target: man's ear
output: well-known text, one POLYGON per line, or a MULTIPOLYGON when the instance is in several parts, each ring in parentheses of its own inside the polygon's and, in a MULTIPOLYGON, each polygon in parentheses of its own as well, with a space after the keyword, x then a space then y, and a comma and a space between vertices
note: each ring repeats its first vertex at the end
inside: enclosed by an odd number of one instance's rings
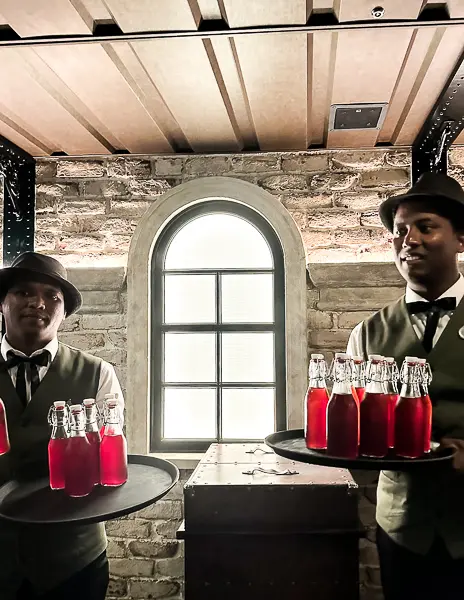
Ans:
POLYGON ((461 230, 456 232, 457 242, 458 240, 458 253, 463 253, 464 251, 464 230, 461 230))

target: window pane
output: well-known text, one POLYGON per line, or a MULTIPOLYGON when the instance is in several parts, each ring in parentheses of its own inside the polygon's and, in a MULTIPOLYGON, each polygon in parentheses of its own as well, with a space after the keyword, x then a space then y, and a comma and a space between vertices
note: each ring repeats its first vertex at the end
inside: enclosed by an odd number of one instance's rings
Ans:
POLYGON ((179 230, 172 240, 167 252, 165 262, 165 269, 187 269, 210 268, 218 269, 237 268, 273 268, 273 263, 271 251, 263 235, 250 223, 244 219, 230 214, 217 213, 198 217, 189 222, 179 230))
POLYGON ((274 304, 273 291, 273 274, 246 274, 240 275, 226 274, 221 277, 222 287, 222 322, 227 323, 269 323, 273 322, 273 308, 274 304))
POLYGON ((223 389, 222 398, 222 426, 223 438, 232 439, 257 439, 261 440, 274 431, 275 427, 275 389, 241 389, 223 389))
POLYGON ((165 364, 164 381, 176 383, 193 382, 216 382, 216 368, 215 333, 166 333, 164 338, 165 344, 164 360, 165 364))
POLYGON ((191 323, 214 323, 216 319, 215 296, 216 292, 214 275, 165 275, 165 293, 164 297, 165 317, 165 323, 174 323, 178 324, 191 323))
POLYGON ((164 438, 209 439, 216 437, 216 389, 204 389, 194 388, 188 389, 184 388, 165 388, 164 393, 164 438))
POLYGON ((222 382, 274 382, 274 335, 271 331, 263 333, 221 333, 222 345, 222 382))

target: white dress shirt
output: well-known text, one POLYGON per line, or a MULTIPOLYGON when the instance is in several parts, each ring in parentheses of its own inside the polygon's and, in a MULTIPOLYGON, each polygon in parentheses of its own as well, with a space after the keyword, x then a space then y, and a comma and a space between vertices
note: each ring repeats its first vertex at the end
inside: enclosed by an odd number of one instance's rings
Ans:
MULTIPOLYGON (((118 394, 118 401, 120 405, 121 415, 123 415, 124 407, 124 400, 120 385, 113 366, 109 363, 102 360, 100 372, 99 383, 96 398, 96 402, 99 408, 103 410, 103 402, 105 394, 118 394)), ((51 356, 49 363, 45 366, 38 366, 39 379, 41 382, 48 370, 58 351, 58 339, 56 337, 41 349, 34 352, 29 356, 36 356, 47 350, 51 356)), ((1 342, 0 351, 3 359, 7 362, 8 356, 8 351, 20 356, 27 357, 24 353, 12 347, 4 335, 1 342)), ((26 381, 27 401, 31 401, 31 386, 29 365, 26 364, 26 381)), ((18 367, 16 366, 8 370, 14 387, 16 385, 16 378, 18 367)), ((64 400, 66 398, 56 398, 64 400)))
MULTIPOLYGON (((446 291, 437 299, 448 297, 454 297, 456 300, 456 307, 460 302, 464 295, 464 277, 460 274, 458 280, 446 291)), ((427 317, 427 313, 417 313, 410 316, 411 323, 416 334, 420 341, 423 341, 427 317)), ((455 311, 443 311, 442 309, 435 335, 434 334, 433 345, 434 347, 440 337, 454 312, 455 311)), ((354 343, 359 337, 359 332, 362 325, 362 321, 352 330, 347 348, 347 353, 352 354, 355 352, 354 343)), ((406 303, 416 302, 418 301, 427 302, 427 300, 415 292, 407 285, 405 295, 405 299, 406 303)))

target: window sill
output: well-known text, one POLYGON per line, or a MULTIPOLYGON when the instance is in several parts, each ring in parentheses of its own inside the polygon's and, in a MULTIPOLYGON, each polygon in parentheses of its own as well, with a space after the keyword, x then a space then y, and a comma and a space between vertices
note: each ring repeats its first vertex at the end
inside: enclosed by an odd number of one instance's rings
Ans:
POLYGON ((153 456, 171 462, 176 465, 180 469, 195 469, 198 464, 203 457, 205 453, 150 453, 149 456, 153 456))

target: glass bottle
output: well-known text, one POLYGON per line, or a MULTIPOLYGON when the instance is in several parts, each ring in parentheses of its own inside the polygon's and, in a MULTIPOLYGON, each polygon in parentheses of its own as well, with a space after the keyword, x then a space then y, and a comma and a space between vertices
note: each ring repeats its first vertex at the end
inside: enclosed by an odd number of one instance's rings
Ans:
POLYGON ((92 490, 94 486, 93 472, 90 466, 92 462, 92 447, 86 436, 85 427, 85 419, 83 406, 80 404, 70 406, 70 415, 71 427, 65 455, 65 490, 68 495, 72 497, 80 497, 88 495, 92 490))
POLYGON ((100 446, 100 481, 103 486, 119 486, 126 482, 128 474, 127 469, 127 443, 120 422, 120 413, 118 401, 114 398, 105 401, 105 410, 104 408, 105 422, 104 431, 100 446))
POLYGON ((419 384, 420 382, 418 359, 415 357, 406 357, 403 363, 400 374, 400 378, 402 385, 400 396, 395 409, 395 436, 394 445, 396 455, 406 458, 417 458, 423 455, 424 451, 424 420, 425 413, 423 400, 419 384))
POLYGON ((386 392, 389 398, 389 423, 388 442, 389 448, 394 448, 395 424, 395 408, 399 397, 398 388, 399 371, 394 357, 384 357, 385 363, 385 382, 386 392))
POLYGON ((8 429, 6 411, 3 401, 2 401, 0 397, 0 456, 6 454, 10 449, 10 445, 8 429))
POLYGON ((424 408, 424 452, 426 453, 430 452, 431 442, 432 416, 432 405, 428 390, 432 377, 430 365, 425 359, 419 359, 420 386, 424 408))
POLYGON ((49 424, 52 425, 52 431, 48 446, 49 482, 51 490, 60 490, 65 489, 65 462, 66 450, 69 436, 68 431, 68 408, 65 401, 55 401, 49 412, 48 419, 49 424))
MULTIPOLYGON (((106 404, 108 400, 116 399, 116 395, 113 393, 109 393, 104 395, 103 408, 103 412, 104 414, 106 404)), ((102 421, 103 421, 100 428, 100 438, 102 439, 103 437, 105 425, 104 417, 103 413, 103 417, 102 421)))
POLYGON ((370 355, 366 370, 366 376, 367 384, 364 398, 360 405, 360 444, 359 451, 361 455, 369 457, 385 457, 388 452, 389 399, 386 393, 384 381, 385 363, 381 355, 370 355))
POLYGON ((326 449, 327 445, 327 406, 329 398, 326 384, 327 366, 323 354, 311 354, 311 358, 309 368, 309 385, 306 396, 305 403, 305 438, 307 447, 313 449, 326 449))
POLYGON ((346 353, 336 353, 331 370, 331 376, 333 380, 333 390, 327 408, 327 454, 332 456, 348 458, 356 458, 358 454, 359 422, 359 408, 357 400, 353 394, 352 381, 352 360, 346 353))
POLYGON ((97 409, 95 399, 91 398, 84 399, 83 404, 85 412, 85 428, 86 436, 92 448, 92 461, 90 467, 93 471, 93 477, 94 485, 99 485, 100 481, 100 446, 101 440, 100 433, 98 429, 97 418, 97 409))
POLYGON ((363 358, 359 356, 352 356, 353 366, 353 386, 355 390, 357 398, 360 404, 364 398, 365 390, 365 366, 363 358))

